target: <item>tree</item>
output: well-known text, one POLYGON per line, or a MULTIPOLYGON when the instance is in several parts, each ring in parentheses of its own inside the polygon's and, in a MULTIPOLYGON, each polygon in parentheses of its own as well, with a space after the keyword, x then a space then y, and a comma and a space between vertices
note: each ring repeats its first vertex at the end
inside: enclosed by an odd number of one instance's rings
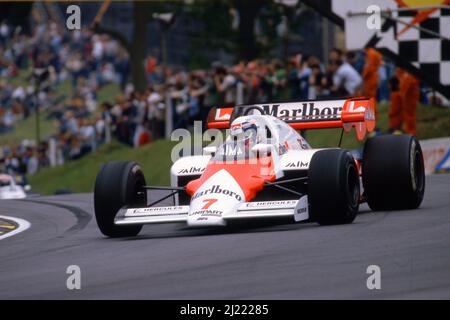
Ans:
MULTIPOLYGON (((281 1, 267 0, 223 0, 217 1, 195 0, 191 5, 186 7, 189 11, 189 16, 193 19, 202 21, 204 28, 196 36, 202 38, 201 43, 207 43, 209 49, 222 49, 229 53, 235 55, 237 59, 246 60, 250 60, 261 56, 266 57, 272 53, 277 46, 282 46, 284 56, 286 54, 289 43, 289 33, 290 25, 295 22, 299 7, 301 6, 300 2, 294 2, 288 6, 281 1), (283 26, 287 30, 281 36, 279 31, 281 22, 285 22, 283 26), (255 33, 255 29, 258 29, 259 33, 255 33)), ((192 50, 198 55, 198 50, 192 50)))
POLYGON ((130 41, 119 31, 109 27, 103 26, 98 23, 94 24, 93 31, 100 34, 107 34, 118 41, 129 54, 132 82, 136 90, 143 91, 146 87, 146 80, 144 63, 147 45, 147 24, 151 16, 150 14, 151 10, 149 2, 139 1, 133 1, 133 35, 131 41, 130 41))
POLYGON ((222 0, 218 1, 196 0, 188 7, 189 11, 189 15, 192 19, 201 20, 204 26, 203 30, 198 32, 197 37, 201 37, 203 43, 207 43, 209 48, 214 49, 222 49, 233 54, 239 59, 250 60, 256 58, 260 53, 261 48, 257 41, 254 33, 256 20, 264 6, 271 3, 271 0, 222 0))
MULTIPOLYGON (((173 2, 145 1, 134 0, 133 3, 133 34, 130 42, 120 31, 110 27, 95 24, 93 28, 94 32, 107 34, 119 41, 129 54, 132 80, 135 89, 141 91, 146 88, 146 80, 144 63, 146 56, 146 51, 148 47, 148 36, 147 27, 148 23, 163 13, 172 13, 175 17, 183 8, 185 3, 178 1, 173 2)), ((166 33, 168 28, 172 22, 166 23, 161 26, 163 32, 166 33)))
POLYGON ((31 10, 33 2, 16 3, 10 2, 4 2, 0 4, 0 22, 6 21, 15 27, 19 26, 23 28, 27 33, 29 30, 29 17, 31 10))
POLYGON ((239 57, 245 60, 253 59, 258 56, 259 52, 259 47, 256 41, 254 33, 255 25, 256 18, 258 17, 260 10, 270 2, 267 0, 231 0, 231 3, 236 10, 238 11, 239 15, 239 20, 238 35, 237 39, 238 43, 238 53, 239 57))

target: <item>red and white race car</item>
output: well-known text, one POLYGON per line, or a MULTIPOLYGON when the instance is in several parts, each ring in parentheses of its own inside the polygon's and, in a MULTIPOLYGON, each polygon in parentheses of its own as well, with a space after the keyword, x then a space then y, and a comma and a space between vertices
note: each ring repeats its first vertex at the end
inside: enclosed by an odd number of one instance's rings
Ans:
POLYGON ((111 162, 104 165, 97 176, 94 194, 96 219, 102 234, 112 237, 136 236, 144 224, 181 222, 193 227, 208 226, 225 226, 233 221, 263 218, 283 218, 295 222, 310 220, 322 225, 351 223, 357 215, 360 203, 367 202, 372 210, 416 209, 422 202, 425 186, 423 157, 419 143, 414 137, 406 135, 382 135, 367 139, 362 152, 344 150, 338 147, 323 149, 311 148, 308 142, 295 130, 329 128, 342 128, 343 133, 355 128, 357 138, 362 142, 367 131, 372 131, 375 126, 373 101, 362 98, 339 100, 294 102, 215 108, 209 113, 208 128, 229 129, 229 134, 224 143, 216 147, 206 146, 202 155, 182 157, 171 166, 171 187, 147 186, 141 167, 136 162, 111 162), (167 195, 151 203, 147 202, 147 191, 155 189, 170 190, 167 195), (173 198, 173 206, 157 206, 161 201, 173 198))

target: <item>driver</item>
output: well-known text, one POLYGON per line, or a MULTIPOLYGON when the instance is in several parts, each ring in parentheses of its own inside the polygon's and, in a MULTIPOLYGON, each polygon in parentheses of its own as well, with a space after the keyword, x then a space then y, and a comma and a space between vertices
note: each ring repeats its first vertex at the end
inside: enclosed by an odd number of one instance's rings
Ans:
POLYGON ((232 138, 237 144, 240 148, 243 146, 246 151, 250 150, 254 145, 258 143, 258 139, 257 137, 258 131, 258 127, 255 121, 244 121, 237 123, 231 125, 231 130, 230 134, 232 138))
POLYGON ((247 159, 254 158, 255 154, 251 151, 253 147, 257 144, 261 142, 260 135, 260 124, 255 119, 244 117, 236 119, 231 125, 230 128, 229 142, 228 146, 235 150, 236 156, 233 158, 238 159, 247 159))

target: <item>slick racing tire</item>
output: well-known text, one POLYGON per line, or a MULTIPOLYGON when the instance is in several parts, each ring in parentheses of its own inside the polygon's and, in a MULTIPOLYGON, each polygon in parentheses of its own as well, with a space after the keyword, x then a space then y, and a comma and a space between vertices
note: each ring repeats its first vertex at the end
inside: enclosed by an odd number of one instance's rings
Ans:
POLYGON ((373 210, 399 210, 414 209, 419 207, 423 199, 425 187, 425 174, 423 157, 420 145, 416 138, 409 135, 386 135, 371 138, 366 141, 363 153, 362 176, 364 191, 369 207, 373 210))
POLYGON ((94 204, 96 221, 101 232, 108 237, 125 237, 136 236, 140 231, 143 226, 119 226, 114 224, 115 217, 118 211, 125 206, 132 207, 145 206, 147 203, 147 195, 144 186, 146 185, 144 176, 142 171, 138 164, 134 162, 114 161, 103 165, 96 179, 94 194, 94 204))
POLYGON ((322 225, 345 224, 353 222, 358 212, 359 207, 360 185, 358 172, 354 158, 347 151, 340 149, 332 149, 317 151, 312 157, 308 174, 308 196, 310 207, 311 219, 322 225))

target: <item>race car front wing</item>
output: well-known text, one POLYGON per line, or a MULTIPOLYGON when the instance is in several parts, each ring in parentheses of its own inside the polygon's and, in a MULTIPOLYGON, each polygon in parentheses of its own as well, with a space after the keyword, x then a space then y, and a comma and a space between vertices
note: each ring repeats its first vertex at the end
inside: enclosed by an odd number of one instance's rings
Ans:
MULTIPOLYGON (((241 203, 233 213, 222 217, 225 221, 229 220, 259 218, 274 218, 291 217, 295 222, 302 221, 309 219, 308 200, 306 194, 298 200, 284 200, 270 201, 248 202, 241 203)), ((163 206, 161 207, 121 208, 117 214, 115 220, 115 225, 137 225, 163 223, 172 223, 187 222, 189 211, 189 206, 163 206)))

